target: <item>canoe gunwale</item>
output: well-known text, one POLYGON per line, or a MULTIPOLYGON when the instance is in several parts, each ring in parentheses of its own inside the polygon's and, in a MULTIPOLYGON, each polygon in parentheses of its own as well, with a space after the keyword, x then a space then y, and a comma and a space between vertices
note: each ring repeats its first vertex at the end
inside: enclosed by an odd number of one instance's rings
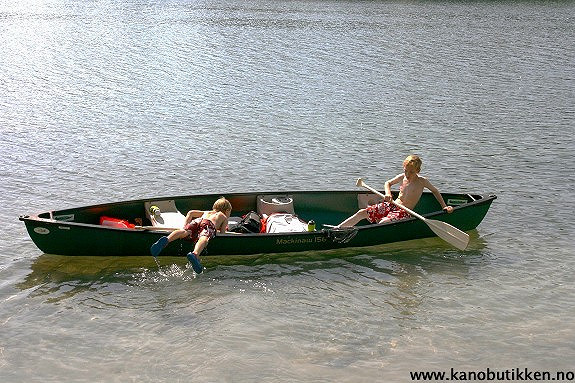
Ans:
MULTIPOLYGON (((48 224, 55 224, 75 226, 82 226, 107 230, 116 230, 133 232, 134 231, 161 232, 166 232, 166 230, 158 229, 138 229, 120 228, 80 222, 57 220, 53 218, 55 213, 59 211, 64 211, 96 208, 111 205, 116 205, 136 203, 145 201, 149 201, 171 199, 183 199, 195 196, 181 196, 179 197, 170 197, 125 201, 109 204, 100 204, 67 209, 55 210, 29 215, 23 215, 19 216, 19 220, 25 222, 40 222, 48 224), (49 214, 51 218, 44 218, 39 215, 49 214)), ((470 202, 454 207, 454 212, 458 210, 465 209, 474 205, 484 204, 497 198, 494 194, 485 195, 473 194, 468 194, 475 197, 480 196, 480 198, 470 202)), ((414 216, 400 221, 393 221, 382 223, 373 223, 355 226, 359 229, 365 229, 375 227, 379 227, 387 225, 393 225, 402 222, 417 220, 414 216)), ((432 218, 437 216, 451 214, 442 210, 438 210, 420 215, 426 218, 432 218)), ((244 235, 252 235, 256 236, 263 235, 284 235, 287 233, 245 233, 244 235)), ((288 234, 293 235, 302 234, 304 235, 310 232, 295 232, 288 234)), ((233 236, 236 234, 226 234, 225 235, 233 236)), ((444 193, 447 194, 457 194, 455 193, 444 193)))
MULTIPOLYGON (((184 200, 196 197, 211 196, 221 196, 221 192, 211 194, 185 195, 175 196, 159 197, 120 201, 116 202, 90 205, 68 208, 58 209, 32 214, 19 215, 19 221, 33 220, 38 221, 71 224, 95 226, 101 226, 96 224, 91 224, 79 222, 58 220, 54 218, 55 213, 79 210, 86 210, 106 207, 111 206, 118 206, 136 204, 140 203, 167 200, 184 200), (49 219, 41 217, 41 215, 50 215, 49 219)), ((238 192, 225 194, 230 197, 253 195, 281 195, 298 193, 299 194, 339 193, 362 193, 361 191, 353 190, 345 190, 323 191, 314 190, 310 191, 257 192, 242 193, 238 192)), ((498 197, 494 194, 483 194, 461 193, 445 192, 441 195, 466 195, 474 200, 461 205, 455 206, 453 210, 457 210, 479 204, 485 203, 489 200, 493 200, 498 197)), ((447 213, 441 210, 427 213, 421 215, 427 218, 433 216, 447 213)), ((372 226, 370 224, 362 226, 372 226)), ((107 228, 116 229, 111 227, 105 227, 107 228)), ((426 194, 431 194, 427 191, 426 194)))

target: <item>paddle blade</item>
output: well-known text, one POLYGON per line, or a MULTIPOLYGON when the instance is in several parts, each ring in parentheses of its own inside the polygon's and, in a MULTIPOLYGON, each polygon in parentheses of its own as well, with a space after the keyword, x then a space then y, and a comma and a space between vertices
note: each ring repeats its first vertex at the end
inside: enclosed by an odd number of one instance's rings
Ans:
POLYGON ((441 221, 426 219, 425 222, 432 230, 435 234, 458 249, 463 250, 467 248, 469 241, 469 235, 447 223, 441 221))
POLYGON ((356 186, 360 187, 364 186, 364 182, 362 178, 358 178, 356 182, 356 186))

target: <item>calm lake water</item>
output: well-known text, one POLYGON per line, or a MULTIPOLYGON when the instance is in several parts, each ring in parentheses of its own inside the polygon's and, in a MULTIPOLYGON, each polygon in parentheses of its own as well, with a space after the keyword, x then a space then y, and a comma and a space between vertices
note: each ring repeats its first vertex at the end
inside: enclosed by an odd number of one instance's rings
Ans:
POLYGON ((0 0, 0 163, 2 214, 0 253, 0 381, 5 382, 312 382, 410 382, 410 371, 490 370, 522 369, 572 372, 575 356, 575 267, 572 190, 575 186, 575 6, 574 2, 246 1, 128 1, 0 0), (499 195, 483 223, 473 233, 469 251, 461 252, 436 239, 325 253, 205 259, 206 272, 197 278, 185 268, 185 259, 163 259, 159 270, 151 257, 93 259, 42 254, 30 240, 18 216, 52 209, 129 199, 198 193, 280 190, 354 189, 357 176, 380 188, 386 179, 399 173, 404 156, 419 153, 424 161, 422 173, 443 191, 490 193, 499 195))

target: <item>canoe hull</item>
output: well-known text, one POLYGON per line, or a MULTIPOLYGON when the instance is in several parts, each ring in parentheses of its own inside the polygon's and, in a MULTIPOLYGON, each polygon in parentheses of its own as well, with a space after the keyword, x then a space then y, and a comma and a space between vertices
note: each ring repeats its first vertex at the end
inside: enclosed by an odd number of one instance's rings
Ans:
MULTIPOLYGON (((294 196, 296 214, 304 220, 315 219, 319 230, 312 232, 266 234, 218 234, 209 244, 207 250, 209 256, 230 255, 246 255, 264 253, 281 253, 307 251, 318 251, 350 247, 370 246, 436 236, 425 223, 415 218, 378 225, 359 225, 351 234, 326 228, 322 229, 322 224, 336 224, 357 210, 357 192, 345 191, 321 192, 240 193, 227 195, 237 215, 255 209, 255 199, 258 194, 288 194, 294 196)), ((96 218, 102 215, 110 215, 128 219, 142 218, 144 199, 49 212, 33 216, 20 216, 31 238, 38 248, 45 253, 74 256, 148 256, 150 245, 167 232, 157 230, 141 230, 114 228, 99 225, 96 218)), ((444 221, 464 231, 475 229, 481 222, 487 213, 491 204, 496 197, 492 195, 446 194, 445 199, 465 201, 450 214, 437 210, 433 197, 425 194, 416 210, 429 219, 444 221)), ((209 209, 219 194, 163 198, 175 199, 181 211, 188 209, 209 209)), ((172 243, 162 252, 161 256, 185 256, 193 247, 193 243, 179 240, 172 243)))

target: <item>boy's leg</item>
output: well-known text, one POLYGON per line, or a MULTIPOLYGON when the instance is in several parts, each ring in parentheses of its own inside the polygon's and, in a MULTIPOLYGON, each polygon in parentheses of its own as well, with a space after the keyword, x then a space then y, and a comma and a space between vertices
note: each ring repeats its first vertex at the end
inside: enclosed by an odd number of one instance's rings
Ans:
POLYGON ((348 227, 355 226, 356 224, 362 220, 367 218, 367 213, 366 209, 361 209, 353 215, 348 218, 338 225, 338 227, 348 227))
POLYGON ((389 217, 387 216, 383 218, 377 223, 381 224, 389 221, 391 221, 393 220, 389 217))
POLYGON ((187 257, 196 273, 199 274, 203 272, 203 267, 199 260, 199 256, 208 244, 209 240, 215 236, 216 232, 215 226, 212 221, 208 221, 209 223, 204 222, 204 224, 200 226, 201 230, 198 238, 195 245, 193 252, 188 253, 187 257))
POLYGON ((207 245, 209 241, 209 237, 205 236, 200 236, 194 248, 194 251, 187 254, 187 260, 191 263, 192 267, 197 274, 203 273, 203 267, 199 259, 199 253, 200 255, 207 245))
POLYGON ((162 237, 151 246, 150 251, 153 257, 157 257, 166 246, 173 240, 178 239, 184 238, 187 236, 187 232, 181 228, 180 230, 176 230, 171 233, 167 236, 162 237))
POLYGON ((167 236, 162 236, 161 238, 157 240, 154 244, 152 244, 150 248, 150 252, 153 257, 157 257, 161 252, 168 244, 169 240, 167 236))
POLYGON ((172 242, 173 240, 185 238, 188 234, 189 233, 185 230, 181 229, 179 230, 175 230, 170 233, 167 238, 168 238, 169 242, 172 242))
POLYGON ((199 256, 205 248, 207 245, 209 241, 209 237, 204 236, 200 236, 198 240, 195 245, 194 249, 194 253, 198 255, 199 256))

